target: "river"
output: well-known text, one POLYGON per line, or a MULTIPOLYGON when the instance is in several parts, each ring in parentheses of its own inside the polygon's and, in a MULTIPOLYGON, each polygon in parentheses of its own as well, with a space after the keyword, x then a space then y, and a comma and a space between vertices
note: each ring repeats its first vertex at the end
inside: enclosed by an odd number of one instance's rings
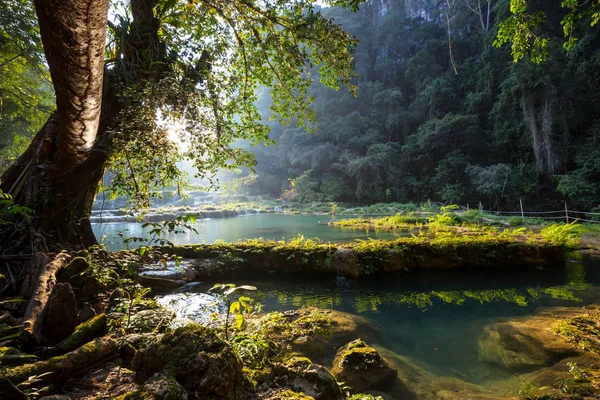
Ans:
MULTIPOLYGON (((262 238, 275 240, 292 239, 300 235, 313 239, 317 238, 325 242, 346 242, 359 239, 378 238, 385 239, 394 238, 396 234, 389 232, 380 232, 360 230, 344 229, 325 224, 335 218, 325 215, 258 214, 252 214, 229 218, 209 219, 197 220, 193 227, 197 230, 197 234, 189 230, 177 234, 169 233, 161 237, 175 244, 211 244, 218 240, 229 242, 234 242, 246 239, 262 238)), ((151 227, 142 228, 142 223, 128 222, 119 222, 117 223, 92 224, 94 232, 101 242, 106 245, 108 249, 114 251, 124 249, 123 238, 138 237, 149 238, 151 227)))

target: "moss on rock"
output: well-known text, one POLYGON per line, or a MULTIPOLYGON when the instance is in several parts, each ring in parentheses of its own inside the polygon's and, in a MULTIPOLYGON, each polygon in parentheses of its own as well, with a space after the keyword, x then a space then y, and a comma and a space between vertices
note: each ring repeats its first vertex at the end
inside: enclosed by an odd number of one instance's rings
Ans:
POLYGON ((397 371, 389 366, 380 355, 378 351, 361 340, 358 339, 347 344, 339 350, 333 364, 332 373, 337 379, 344 382, 348 385, 356 392, 361 392, 371 389, 382 389, 396 377, 397 371))
POLYGON ((258 326, 258 333, 271 339, 287 352, 293 355, 305 356, 320 363, 331 363, 339 347, 360 336, 375 336, 376 334, 371 324, 367 321, 360 317, 342 312, 310 307, 292 311, 270 313, 251 323, 258 326))
POLYGON ((285 386, 290 388, 294 391, 303 393, 307 396, 313 397, 316 400, 342 400, 344 396, 335 378, 328 372, 326 368, 320 365, 312 363, 309 358, 301 357, 293 357, 285 364, 278 364, 275 368, 275 374, 280 382, 285 379, 285 386))
POLYGON ((241 363, 231 347, 225 342, 218 338, 212 330, 197 324, 191 324, 164 335, 161 340, 137 352, 132 363, 139 379, 144 380, 157 373, 161 372, 177 381, 190 393, 201 393, 204 399, 238 399, 245 390, 247 383, 243 376, 241 363))

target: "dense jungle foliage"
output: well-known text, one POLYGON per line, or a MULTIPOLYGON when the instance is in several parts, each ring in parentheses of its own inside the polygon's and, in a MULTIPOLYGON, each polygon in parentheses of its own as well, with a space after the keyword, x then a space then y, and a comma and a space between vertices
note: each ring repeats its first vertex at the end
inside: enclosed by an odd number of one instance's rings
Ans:
MULTIPOLYGON (((511 16, 509 0, 459 0, 451 1, 383 0, 364 3, 358 13, 335 8, 324 9, 324 13, 359 39, 355 57, 355 68, 359 75, 359 95, 355 98, 346 90, 338 92, 317 85, 311 89, 316 98, 314 105, 320 123, 317 135, 308 135, 301 126, 272 124, 276 146, 252 149, 258 160, 255 191, 298 201, 324 200, 369 203, 382 201, 417 202, 426 200, 475 205, 481 201, 486 208, 518 208, 520 197, 529 209, 560 208, 564 199, 571 206, 591 210, 598 206, 600 191, 600 129, 599 116, 600 59, 598 27, 589 16, 582 14, 572 22, 578 39, 566 43, 563 20, 570 10, 557 1, 529 1, 531 13, 545 12, 546 21, 538 27, 538 34, 550 39, 544 44, 547 55, 542 63, 524 61, 514 64, 510 46, 496 47, 499 25, 511 16)), ((264 100, 259 107, 268 115, 268 100, 264 100)))
MULTIPOLYGON (((600 190, 598 91, 600 80, 597 15, 583 12, 572 18, 566 2, 534 0, 526 3, 536 29, 534 37, 551 39, 543 42, 543 63, 536 54, 517 64, 527 51, 515 57, 515 46, 498 46, 502 40, 502 26, 513 17, 510 0, 384 0, 362 3, 358 12, 329 6, 321 11, 359 39, 354 60, 358 98, 347 88, 337 91, 317 84, 309 89, 320 125, 316 136, 294 122, 286 126, 278 120, 268 121, 277 145, 249 147, 257 158, 256 173, 239 177, 224 186, 225 192, 240 192, 239 186, 251 187, 250 194, 266 194, 300 202, 339 201, 363 203, 432 201, 476 205, 481 201, 485 208, 517 209, 520 197, 527 209, 561 208, 565 199, 572 208, 597 209, 600 190), (546 19, 537 23, 541 12, 546 19)), ((0 6, 12 9, 0 13, 0 171, 4 171, 27 145, 53 109, 53 96, 31 5, 19 0, 0 6)), ((267 89, 262 89, 257 103, 266 121, 270 114, 271 100, 267 89)))

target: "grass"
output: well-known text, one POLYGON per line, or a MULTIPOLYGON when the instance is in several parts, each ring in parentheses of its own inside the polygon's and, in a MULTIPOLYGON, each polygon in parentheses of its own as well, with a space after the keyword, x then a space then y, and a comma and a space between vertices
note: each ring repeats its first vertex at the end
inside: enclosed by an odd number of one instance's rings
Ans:
POLYGON ((515 217, 506 218, 484 213, 477 210, 471 210, 462 212, 443 211, 428 215, 413 212, 385 217, 345 219, 331 222, 331 225, 346 228, 369 230, 388 230, 397 231, 401 230, 424 231, 428 232, 427 236, 440 238, 446 232, 457 232, 464 236, 483 235, 503 239, 514 237, 527 237, 534 242, 569 248, 574 248, 580 245, 581 237, 600 239, 600 225, 585 223, 551 223, 540 219, 515 217))

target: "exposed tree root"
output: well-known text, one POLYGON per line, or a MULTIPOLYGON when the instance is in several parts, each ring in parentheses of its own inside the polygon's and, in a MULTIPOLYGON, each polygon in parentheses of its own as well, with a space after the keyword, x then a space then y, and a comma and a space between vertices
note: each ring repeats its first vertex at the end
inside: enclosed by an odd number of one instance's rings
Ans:
POLYGON ((38 384, 40 386, 53 382, 62 381, 77 375, 84 371, 90 366, 104 359, 118 350, 119 340, 113 336, 104 336, 87 343, 75 350, 60 356, 54 357, 44 361, 40 361, 30 364, 20 366, 6 370, 3 376, 0 376, 0 390, 8 390, 13 387, 33 376, 40 376, 38 384))
MULTIPOLYGON (((44 316, 47 307, 48 301, 56 284, 56 273, 68 263, 72 257, 69 253, 62 252, 42 268, 36 280, 32 296, 24 315, 23 330, 20 340, 25 345, 35 343, 40 343, 44 316)), ((27 286, 27 282, 25 282, 22 289, 22 293, 28 290, 27 286)), ((44 259, 42 255, 37 255, 40 261, 44 259)))
POLYGON ((75 332, 51 349, 50 350, 48 355, 52 356, 66 353, 67 352, 72 351, 100 335, 104 333, 107 327, 107 319, 104 313, 97 316, 81 324, 76 328, 75 332))

